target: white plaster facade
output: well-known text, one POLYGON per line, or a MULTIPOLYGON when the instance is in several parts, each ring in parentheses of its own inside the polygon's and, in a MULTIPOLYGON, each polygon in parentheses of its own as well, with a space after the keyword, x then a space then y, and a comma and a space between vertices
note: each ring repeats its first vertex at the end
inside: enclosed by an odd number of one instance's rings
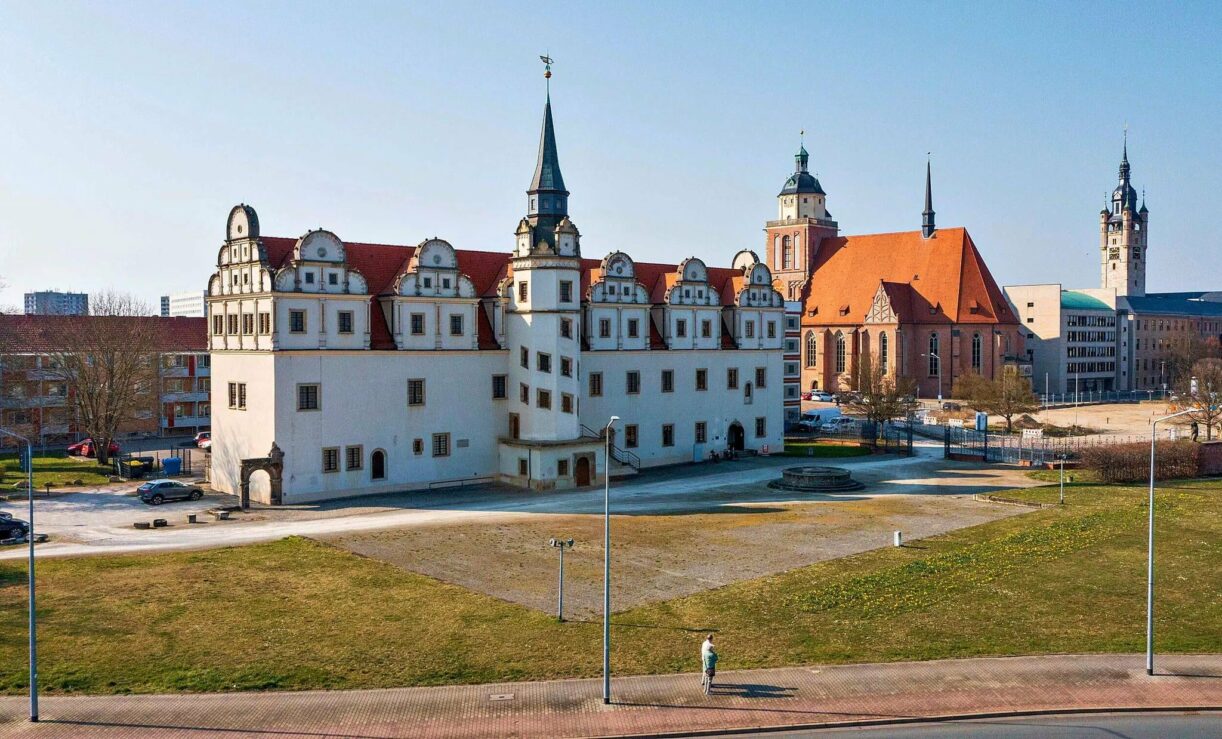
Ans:
MULTIPOLYGON (((567 215, 567 196, 559 171, 549 101, 528 214, 516 229, 513 253, 459 251, 440 238, 427 239, 415 247, 346 243, 328 231, 312 231, 295 240, 261 236, 256 212, 243 204, 232 209, 208 297, 214 390, 212 480, 217 490, 239 492, 241 460, 265 457, 274 442, 283 452, 282 502, 290 503, 377 492, 414 490, 472 480, 497 479, 535 490, 595 484, 610 470, 704 460, 714 451, 783 448, 785 307, 768 268, 752 251, 739 251, 728 268, 711 269, 694 256, 677 265, 639 264, 618 250, 599 261, 581 258, 580 234, 567 215), (611 461, 601 431, 612 414, 621 418, 611 437, 611 461)), ((249 484, 252 499, 271 501, 267 474, 255 473, 249 484)))

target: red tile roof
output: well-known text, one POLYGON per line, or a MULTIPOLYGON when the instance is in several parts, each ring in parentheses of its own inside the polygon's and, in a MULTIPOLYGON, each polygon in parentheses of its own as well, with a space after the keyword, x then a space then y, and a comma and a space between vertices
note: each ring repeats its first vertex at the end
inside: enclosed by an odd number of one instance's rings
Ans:
POLYGON ((924 239, 920 231, 827 238, 819 242, 812 266, 813 273, 805 289, 803 323, 823 325, 858 325, 863 324, 881 282, 904 321, 920 323, 1013 324, 1018 323, 965 228, 938 229, 930 239, 924 239))
POLYGON ((201 317, 162 317, 25 315, 0 315, 0 353, 45 353, 63 350, 62 340, 58 338, 65 331, 80 325, 99 328, 109 323, 138 321, 146 322, 155 329, 156 352, 195 352, 204 353, 208 351, 206 319, 201 317))
MULTIPOLYGON (((348 265, 365 277, 371 297, 371 349, 395 349, 393 337, 376 300, 377 296, 393 293, 395 280, 407 269, 417 247, 353 242, 344 242, 348 265)), ((499 283, 512 273, 510 253, 469 250, 456 250, 459 270, 472 280, 477 294, 482 297, 495 297, 499 283)), ((664 303, 667 291, 677 280, 678 264, 634 262, 636 280, 644 286, 654 303, 664 303)), ((742 272, 731 268, 708 268, 709 287, 721 295, 723 304, 732 304, 743 282, 742 272)), ((278 237, 261 237, 269 265, 274 269, 279 269, 290 262, 297 239, 278 237)), ((600 259, 583 259, 580 268, 580 288, 583 297, 590 285, 602 278, 600 259)), ((481 309, 477 324, 480 349, 498 349, 492 325, 481 309)), ((651 328, 651 344, 664 349, 660 334, 651 328)))

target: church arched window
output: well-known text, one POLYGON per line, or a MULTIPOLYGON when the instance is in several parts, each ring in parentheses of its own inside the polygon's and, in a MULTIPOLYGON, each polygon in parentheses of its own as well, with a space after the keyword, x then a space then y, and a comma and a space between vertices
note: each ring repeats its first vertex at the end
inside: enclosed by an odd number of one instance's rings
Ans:
POLYGON ((806 338, 806 368, 815 368, 817 359, 817 337, 815 332, 809 332, 806 338))
POLYGON ((929 359, 928 370, 929 376, 935 376, 939 375, 940 367, 940 354, 939 350, 940 346, 939 338, 936 333, 931 333, 929 339, 928 361, 929 359))
POLYGON ((888 358, 889 342, 888 335, 883 331, 879 336, 879 364, 881 372, 884 375, 888 373, 888 358))
POLYGON ((982 369, 982 336, 978 333, 974 333, 972 338, 971 355, 972 368, 975 373, 980 373, 982 369))
POLYGON ((790 236, 787 235, 782 238, 782 269, 793 269, 793 249, 790 236))
POLYGON ((838 333, 836 337, 835 354, 835 372, 840 373, 845 372, 846 366, 846 344, 844 334, 838 333))

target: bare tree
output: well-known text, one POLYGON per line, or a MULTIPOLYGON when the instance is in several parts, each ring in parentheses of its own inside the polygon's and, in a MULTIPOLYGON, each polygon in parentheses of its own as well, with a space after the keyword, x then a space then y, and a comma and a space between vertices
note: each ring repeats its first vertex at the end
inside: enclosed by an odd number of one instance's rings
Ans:
POLYGON ((1197 363, 1204 359, 1222 359, 1222 346, 1217 337, 1202 338, 1198 335, 1193 335, 1185 341, 1173 342, 1172 346, 1165 354, 1166 379, 1172 387, 1178 387, 1190 378, 1195 371, 1197 363))
MULTIPOLYGON (((8 305, 0 301, 0 315, 13 314, 20 314, 22 311, 12 305, 8 305)), ((0 293, 8 287, 8 283, 0 276, 0 293)))
POLYGON ((50 354, 51 365, 68 386, 70 400, 81 427, 93 440, 99 465, 108 463, 110 445, 122 425, 138 418, 140 412, 154 410, 157 397, 158 369, 158 329, 148 305, 128 294, 106 292, 90 297, 92 315, 88 318, 60 317, 49 332, 54 349, 50 354))
POLYGON ((1194 423, 1204 427, 1206 440, 1211 440, 1214 426, 1222 426, 1222 359, 1201 359, 1194 364, 1189 375, 1183 378, 1175 387, 1175 393, 1178 398, 1175 403, 1176 407, 1184 410, 1193 409, 1183 417, 1181 423, 1194 423))
POLYGON ((866 420, 875 424, 875 438, 871 442, 876 442, 878 432, 884 422, 896 418, 906 417, 919 406, 914 395, 915 383, 909 378, 897 378, 884 372, 883 367, 868 354, 862 355, 856 376, 856 384, 857 396, 845 403, 845 408, 851 413, 864 416, 866 420))
POLYGON ((1039 409, 1040 404, 1033 392, 1029 380, 1019 375, 1014 367, 1008 366, 1003 369, 1001 379, 993 380, 974 373, 963 376, 956 380, 954 388, 954 395, 964 399, 965 403, 974 410, 1000 416, 1006 421, 1006 434, 1012 433, 1012 422, 1015 415, 1032 412, 1039 409))

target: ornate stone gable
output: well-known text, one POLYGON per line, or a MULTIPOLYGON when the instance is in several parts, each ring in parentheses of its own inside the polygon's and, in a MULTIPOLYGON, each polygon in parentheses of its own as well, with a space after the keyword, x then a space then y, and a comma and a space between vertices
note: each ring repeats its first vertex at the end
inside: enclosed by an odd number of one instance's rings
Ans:
POLYGON ((898 314, 891 302, 890 297, 885 289, 884 285, 880 282, 865 320, 866 324, 899 324, 898 314))

